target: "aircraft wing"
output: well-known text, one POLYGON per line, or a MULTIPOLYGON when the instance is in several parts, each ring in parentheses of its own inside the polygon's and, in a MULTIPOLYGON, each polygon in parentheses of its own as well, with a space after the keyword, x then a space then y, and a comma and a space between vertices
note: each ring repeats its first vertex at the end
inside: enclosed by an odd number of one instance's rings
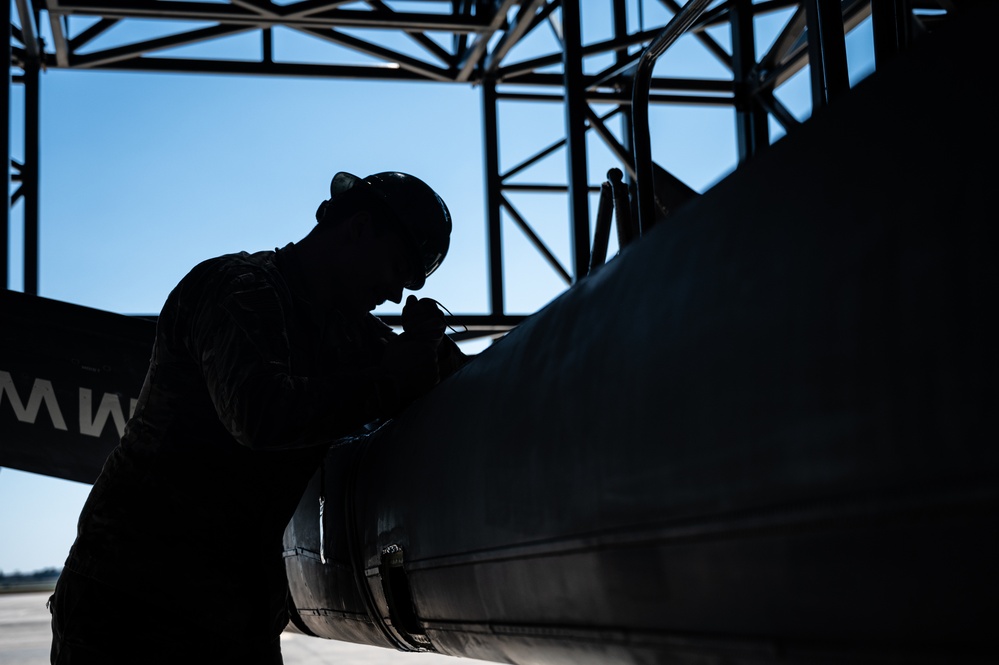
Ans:
POLYGON ((0 292, 0 466, 86 483, 95 481, 108 454, 117 443, 137 399, 146 372, 155 332, 154 320, 132 317, 11 291, 0 292))

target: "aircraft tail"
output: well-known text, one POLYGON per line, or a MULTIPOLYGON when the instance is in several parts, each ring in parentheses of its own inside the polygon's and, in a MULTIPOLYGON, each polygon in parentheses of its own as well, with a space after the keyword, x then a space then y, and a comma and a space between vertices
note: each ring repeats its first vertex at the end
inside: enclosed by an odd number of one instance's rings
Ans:
POLYGON ((118 442, 137 399, 146 371, 155 332, 154 320, 122 315, 12 291, 0 291, 0 466, 91 484, 96 479, 108 454, 118 442))

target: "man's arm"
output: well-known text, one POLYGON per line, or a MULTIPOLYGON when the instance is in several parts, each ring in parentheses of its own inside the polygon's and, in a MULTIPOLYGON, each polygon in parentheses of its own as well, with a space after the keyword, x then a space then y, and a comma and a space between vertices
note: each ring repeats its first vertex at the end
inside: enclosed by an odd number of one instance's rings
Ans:
POLYGON ((402 317, 405 334, 437 341, 437 361, 440 380, 450 376, 473 357, 464 354, 456 343, 445 335, 446 321, 438 302, 428 298, 420 299, 410 294, 403 310, 402 317))
POLYGON ((261 275, 247 273, 223 284, 214 297, 204 296, 192 335, 192 348, 221 421, 237 441, 251 448, 295 448, 322 444, 349 433, 374 420, 396 414, 403 406, 437 382, 435 350, 412 344, 391 344, 381 363, 360 371, 313 377, 294 375, 291 370, 286 313, 274 287, 261 275))

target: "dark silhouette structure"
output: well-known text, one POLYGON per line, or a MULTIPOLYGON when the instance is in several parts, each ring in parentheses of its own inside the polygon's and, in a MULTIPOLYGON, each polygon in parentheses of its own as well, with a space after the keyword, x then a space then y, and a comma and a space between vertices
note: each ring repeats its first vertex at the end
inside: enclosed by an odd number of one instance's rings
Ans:
MULTIPOLYGON (((225 30, 259 30, 268 54, 268 28, 283 24, 399 64, 391 71, 347 67, 183 61, 137 56, 158 44, 73 56, 87 30, 37 57, 100 67, 374 76, 476 82, 483 87, 491 312, 451 319, 500 340, 392 422, 370 435, 336 442, 285 532, 286 568, 295 601, 294 629, 320 637, 511 663, 884 663, 986 663, 995 659, 991 631, 997 622, 999 473, 994 306, 999 292, 992 205, 999 131, 979 88, 992 74, 990 36, 999 17, 995 3, 892 1, 663 2, 672 15, 666 24, 637 30, 626 2, 610 2, 612 39, 583 42, 578 3, 442 4, 441 14, 417 15, 376 2, 366 11, 319 2, 129 3, 127 10, 61 1, 55 19, 90 10, 103 17, 88 30, 93 35, 127 15, 195 15, 216 24, 175 38, 206 38, 225 30), (499 234, 503 215, 534 236, 511 199, 523 189, 565 191, 574 250, 569 268, 547 254, 570 288, 541 311, 520 322, 504 313, 499 234), (706 191, 696 192, 660 165, 648 135, 648 104, 719 104, 735 110, 739 166, 706 191), (566 113, 566 138, 505 173, 498 170, 498 114, 506 100, 561 103, 566 113), (733 72, 727 80, 655 76, 656 58, 690 33, 733 72), (846 59, 845 31, 868 17, 872 20, 877 71, 851 85, 846 59), (375 22, 404 31, 427 55, 406 57, 337 30, 375 22), (592 129, 621 159, 603 186, 588 182, 585 137, 592 129), (776 90, 807 64, 811 117, 801 122, 781 104, 776 90), (561 45, 553 54, 512 62, 514 46, 555 17, 561 45), (521 184, 516 174, 564 146, 568 182, 521 184), (781 10, 790 15, 768 49, 755 44, 758 18, 781 10), (604 265, 607 238, 616 225, 622 252, 604 265), (420 31, 453 32, 450 49, 420 31), (592 226, 588 195, 604 190, 592 226), (598 70, 586 65, 598 54, 615 59, 598 70), (788 135, 774 142, 770 123, 782 124, 788 135), (713 35, 721 27, 731 38, 724 47, 713 35), (619 115, 627 128, 617 133, 609 122, 619 115)), ((50 302, 8 292, 0 304, 17 323, 9 337, 31 351, 7 362, 23 419, 0 412, 11 441, 0 464, 87 478, 86 461, 59 469, 50 405, 76 403, 80 374, 32 335, 50 302), (48 362, 66 386, 47 385, 30 368, 48 362)), ((78 338, 101 325, 141 326, 136 320, 68 307, 63 331, 47 326, 49 337, 78 338)), ((114 372, 128 370, 125 360, 100 376, 114 394, 114 372)), ((93 410, 80 423, 98 426, 93 410)))
MULTIPOLYGON (((801 123, 779 100, 780 86, 808 66, 812 110, 823 108, 850 90, 844 32, 871 17, 878 67, 907 49, 911 42, 975 3, 898 0, 874 3, 858 0, 687 2, 660 0, 659 6, 712 55, 731 76, 715 79, 697 75, 653 76, 647 45, 663 50, 681 31, 653 45, 666 23, 623 0, 569 2, 534 0, 343 3, 339 1, 273 2, 261 0, 210 3, 132 0, 118 2, 13 0, 10 55, 11 83, 24 86, 24 156, 13 160, 11 205, 24 208, 24 292, 37 293, 39 91, 41 70, 58 68, 87 71, 174 72, 364 79, 474 84, 481 88, 489 277, 489 311, 452 320, 468 328, 461 336, 500 335, 522 319, 505 311, 502 245, 504 222, 520 230, 569 286, 588 272, 592 250, 590 195, 601 186, 588 180, 588 170, 602 173, 617 165, 634 190, 637 176, 644 174, 650 199, 653 167, 644 126, 646 101, 656 107, 700 105, 734 110, 739 162, 745 162, 769 147, 772 121, 789 131, 801 123), (500 121, 506 109, 517 103, 561 106, 565 119, 565 136, 504 171, 499 165, 500 121), (565 193, 572 264, 562 266, 518 207, 517 196, 535 192, 565 193), (371 65, 339 64, 334 51, 328 64, 281 62, 275 54, 273 34, 279 30, 311 37, 370 57, 371 65), (259 35, 262 56, 256 61, 176 57, 168 49, 209 42, 240 34, 259 35), (101 47, 108 30, 138 20, 171 22, 161 37, 101 47), (528 182, 520 174, 537 163, 564 153, 567 179, 559 182, 528 182), (756 53, 763 40, 753 22, 780 12, 788 15, 785 24, 762 55, 756 53), (621 163, 591 165, 587 156, 586 135, 596 133, 621 163), (596 38, 583 39, 582 12, 596 38), (518 56, 520 44, 531 42, 530 56, 518 56), (711 35, 727 31, 729 44, 711 35), (192 28, 176 30, 176 22, 189 22, 192 28)), ((684 198, 664 192, 660 204, 668 211, 684 198)), ((661 183, 684 186, 659 168, 661 183)), ((9 249, 3 245, 0 254, 5 267, 9 249)))

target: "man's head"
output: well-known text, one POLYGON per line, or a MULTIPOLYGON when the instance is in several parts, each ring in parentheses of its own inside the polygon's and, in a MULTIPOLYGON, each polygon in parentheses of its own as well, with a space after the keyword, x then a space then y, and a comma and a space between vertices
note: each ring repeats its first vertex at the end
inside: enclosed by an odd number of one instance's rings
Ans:
POLYGON ((442 199, 423 181, 413 176, 397 172, 378 173, 362 179, 341 171, 335 175, 330 186, 330 199, 322 202, 316 212, 317 226, 309 238, 328 252, 321 260, 331 274, 327 280, 317 274, 317 286, 327 284, 336 292, 330 294, 336 306, 345 309, 370 311, 386 300, 401 302, 403 287, 414 291, 422 287, 426 278, 439 266, 448 250, 451 227, 450 214, 442 199))
POLYGON ((449 210, 439 195, 418 177, 399 172, 382 172, 361 178, 345 172, 338 172, 331 181, 329 199, 321 203, 316 214, 319 224, 341 220, 360 210, 367 209, 377 223, 385 225, 400 235, 413 254, 413 262, 418 268, 412 282, 405 285, 409 290, 419 290, 424 285, 425 279, 439 267, 447 253, 452 225, 449 210))

